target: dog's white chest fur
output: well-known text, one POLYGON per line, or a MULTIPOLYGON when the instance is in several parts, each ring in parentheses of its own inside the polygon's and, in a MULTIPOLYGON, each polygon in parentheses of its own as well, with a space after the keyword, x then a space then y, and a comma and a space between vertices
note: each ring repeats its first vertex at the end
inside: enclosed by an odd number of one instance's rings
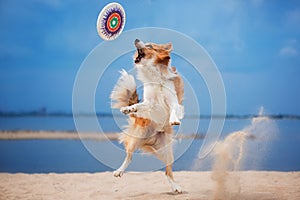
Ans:
POLYGON ((165 101, 163 100, 169 97, 172 96, 176 98, 176 94, 174 84, 172 80, 171 79, 175 76, 170 73, 170 75, 166 74, 163 74, 159 68, 155 66, 153 66, 152 62, 148 62, 147 65, 139 65, 141 64, 136 65, 137 71, 137 76, 139 80, 143 82, 144 86, 144 101, 155 103, 155 101, 157 101, 156 103, 163 103, 160 101, 165 101))
POLYGON ((169 66, 163 73, 159 67, 160 66, 155 66, 151 60, 148 60, 136 65, 137 71, 137 76, 139 80, 143 82, 144 87, 143 100, 143 109, 138 109, 137 114, 142 117, 149 117, 153 120, 158 124, 163 126, 166 120, 170 119, 169 120, 171 124, 176 124, 180 123, 179 120, 183 118, 183 106, 179 105, 177 100, 177 96, 176 92, 173 78, 177 76, 175 73, 171 72, 169 66))

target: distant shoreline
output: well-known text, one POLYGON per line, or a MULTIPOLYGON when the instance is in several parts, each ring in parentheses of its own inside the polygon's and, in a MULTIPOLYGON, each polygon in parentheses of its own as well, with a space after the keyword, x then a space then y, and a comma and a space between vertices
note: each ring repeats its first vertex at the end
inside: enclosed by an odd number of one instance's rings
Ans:
MULTIPOLYGON (((17 112, 6 112, 0 111, 0 118, 11 117, 11 118, 16 117, 93 117, 95 116, 105 118, 127 118, 126 116, 122 114, 102 113, 82 113, 60 112, 53 112, 39 111, 17 112)), ((215 115, 203 114, 199 115, 191 114, 186 114, 184 118, 187 119, 209 119, 213 118, 216 119, 220 118, 231 119, 250 119, 258 117, 267 117, 271 119, 276 119, 280 120, 283 119, 296 120, 300 120, 300 115, 294 114, 270 114, 266 115, 250 114, 237 114, 215 115)))
MULTIPOLYGON (((59 131, 31 131, 25 130, 23 131, 0 131, 0 140, 29 140, 33 139, 46 140, 57 140, 61 139, 68 140, 86 140, 105 141, 112 140, 110 141, 118 140, 120 133, 115 132, 99 133, 90 133, 92 132, 78 134, 77 132, 59 131)), ((176 139, 203 139, 205 135, 201 134, 177 134, 173 136, 176 139)))

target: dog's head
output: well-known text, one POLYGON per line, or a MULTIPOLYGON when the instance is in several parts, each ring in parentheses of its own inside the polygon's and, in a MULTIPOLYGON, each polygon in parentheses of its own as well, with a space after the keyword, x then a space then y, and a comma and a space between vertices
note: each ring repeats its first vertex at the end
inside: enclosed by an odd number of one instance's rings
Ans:
POLYGON ((134 43, 136 47, 137 51, 135 52, 134 59, 135 64, 139 64, 146 65, 150 62, 152 62, 156 65, 163 65, 168 66, 170 62, 170 54, 172 50, 172 45, 171 43, 165 44, 160 44, 162 45, 151 43, 144 43, 138 39, 136 39, 134 43))

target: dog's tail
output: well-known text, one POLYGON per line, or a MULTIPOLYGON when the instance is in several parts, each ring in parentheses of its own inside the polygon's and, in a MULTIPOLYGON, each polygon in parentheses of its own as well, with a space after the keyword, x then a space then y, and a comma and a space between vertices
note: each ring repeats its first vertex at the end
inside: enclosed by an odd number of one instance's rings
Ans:
POLYGON ((138 95, 136 89, 136 85, 134 77, 131 75, 130 75, 123 69, 124 70, 120 71, 121 75, 110 96, 112 103, 111 107, 114 108, 120 108, 125 106, 129 106, 135 104, 139 102, 138 97, 138 95))

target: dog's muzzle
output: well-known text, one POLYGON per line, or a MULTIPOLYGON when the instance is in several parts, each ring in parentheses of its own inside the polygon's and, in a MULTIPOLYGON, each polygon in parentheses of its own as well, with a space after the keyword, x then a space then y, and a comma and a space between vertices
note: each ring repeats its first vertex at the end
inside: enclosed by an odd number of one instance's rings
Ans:
POLYGON ((135 63, 139 63, 141 60, 145 55, 145 53, 141 50, 143 49, 137 49, 138 53, 138 55, 135 60, 135 63))
POLYGON ((139 63, 144 56, 145 58, 145 54, 142 49, 145 47, 145 44, 141 41, 138 39, 136 39, 134 43, 137 49, 138 53, 138 55, 135 60, 135 63, 139 63))

